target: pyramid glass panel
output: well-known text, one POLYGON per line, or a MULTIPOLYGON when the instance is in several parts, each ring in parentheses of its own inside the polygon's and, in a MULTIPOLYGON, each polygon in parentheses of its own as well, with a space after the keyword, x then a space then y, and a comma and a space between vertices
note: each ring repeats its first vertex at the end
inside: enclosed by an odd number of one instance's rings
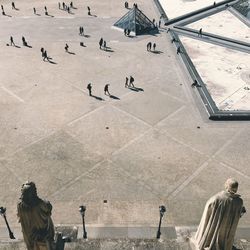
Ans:
POLYGON ((135 7, 132 9, 127 13, 113 25, 122 29, 128 29, 136 34, 136 35, 141 34, 148 32, 152 30, 156 30, 157 29, 151 20, 142 13, 138 8, 135 7))

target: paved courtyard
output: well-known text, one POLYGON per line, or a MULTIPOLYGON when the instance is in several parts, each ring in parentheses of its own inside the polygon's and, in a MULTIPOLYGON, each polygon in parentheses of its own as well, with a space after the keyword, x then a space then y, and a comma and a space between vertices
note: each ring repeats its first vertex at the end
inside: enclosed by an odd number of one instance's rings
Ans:
MULTIPOLYGON (((71 15, 59 9, 56 1, 16 1, 16 6, 20 11, 11 10, 10 2, 2 0, 6 14, 11 16, 0 16, 0 153, 0 206, 7 206, 7 215, 12 226, 19 227, 16 216, 16 204, 20 195, 21 184, 27 180, 33 180, 37 185, 39 195, 51 201, 53 205, 53 217, 55 224, 80 224, 79 205, 83 204, 87 206, 86 221, 88 225, 157 225, 159 216, 158 206, 164 204, 168 208, 163 225, 185 225, 189 226, 198 224, 206 201, 210 196, 222 189, 225 181, 228 177, 235 177, 240 183, 239 192, 243 197, 246 208, 250 208, 250 172, 249 165, 250 129, 249 122, 217 122, 209 120, 196 89, 191 88, 192 82, 175 50, 170 37, 163 29, 155 36, 146 35, 133 38, 125 37, 122 31, 111 27, 125 13, 124 2, 119 0, 99 1, 73 1, 76 8, 71 15), (142 90, 134 91, 124 87, 125 77, 132 75, 135 79, 135 85, 142 90), (107 52, 99 49, 98 41, 102 36, 113 52, 107 52), (45 48, 54 63, 44 62, 41 57, 40 47, 45 48), (163 53, 151 53, 146 51, 146 44, 150 41, 157 44, 156 49, 163 53), (103 88, 108 82, 114 99, 104 95, 103 88), (93 93, 96 97, 89 97, 86 87, 90 81, 93 86, 93 93), (23 35, 32 48, 24 47, 20 42, 23 35), (20 48, 8 46, 10 35, 20 48), (79 26, 83 26, 86 37, 78 36, 79 26), (54 17, 44 15, 44 4, 54 17), (87 6, 91 7, 92 13, 98 17, 87 15, 87 6), (65 42, 69 45, 70 54, 64 51, 65 42), (35 6, 40 17, 32 13, 35 6), (82 40, 86 47, 78 45, 82 40)), ((139 0, 137 5, 149 18, 158 20, 160 15, 152 0, 139 0)), ((240 226, 250 227, 250 212, 241 219, 240 226)), ((129 1, 131 7, 133 2, 129 1)))

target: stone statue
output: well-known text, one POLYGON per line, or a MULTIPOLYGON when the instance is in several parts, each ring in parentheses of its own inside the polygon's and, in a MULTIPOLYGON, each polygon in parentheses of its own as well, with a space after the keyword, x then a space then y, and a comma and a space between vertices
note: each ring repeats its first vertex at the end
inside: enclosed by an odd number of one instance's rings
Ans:
POLYGON ((23 236, 28 250, 54 250, 54 226, 51 217, 52 205, 47 201, 41 199, 37 196, 37 192, 36 188, 35 183, 31 182, 27 182, 22 185, 20 201, 17 206, 18 217, 22 227, 23 236))
POLYGON ((226 181, 225 186, 226 191, 222 191, 211 197, 207 202, 197 231, 195 235, 191 240, 192 243, 194 243, 196 249, 202 250, 206 249, 213 250, 232 250, 234 239, 234 237, 239 220, 239 219, 246 211, 243 205, 243 201, 240 197, 240 195, 236 194, 238 187, 238 182, 231 178, 226 181))

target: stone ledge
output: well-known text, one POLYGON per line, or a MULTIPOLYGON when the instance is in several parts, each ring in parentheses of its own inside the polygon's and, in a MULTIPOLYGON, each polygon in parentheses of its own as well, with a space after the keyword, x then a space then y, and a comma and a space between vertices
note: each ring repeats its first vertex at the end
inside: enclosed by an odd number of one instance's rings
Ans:
MULTIPOLYGON (((77 242, 69 243, 65 243, 65 250, 116 250, 120 249, 127 250, 151 250, 155 249, 159 250, 170 249, 180 249, 187 250, 189 245, 182 245, 178 244, 175 240, 159 240, 161 241, 155 240, 140 240, 136 239, 132 240, 128 239, 106 239, 101 240, 95 239, 97 240, 78 240, 77 242)), ((21 242, 9 243, 0 243, 0 250, 26 250, 25 243, 21 242)))
MULTIPOLYGON (((87 240, 79 239, 75 242, 65 244, 65 250, 168 250, 166 249, 173 250, 189 250, 191 249, 188 241, 170 240, 162 240, 150 239, 152 240, 144 239, 97 239, 87 240)), ((10 242, 0 243, 0 250, 26 250, 26 247, 23 241, 16 241, 14 242, 10 242)), ((242 240, 236 240, 234 244, 237 248, 244 250, 250 250, 250 241, 242 240)))
MULTIPOLYGON (((117 226, 109 225, 111 226, 105 225, 86 225, 86 229, 88 234, 88 238, 93 239, 104 239, 108 238, 117 239, 152 239, 156 238, 156 234, 158 229, 157 227, 135 226, 117 226)), ((70 236, 75 239, 78 238, 82 238, 83 233, 82 229, 82 225, 71 226, 61 225, 56 225, 55 228, 57 232, 62 232, 64 236, 70 236), (77 232, 78 230, 78 235, 77 232), (77 237, 76 236, 77 233, 77 237)), ((161 227, 161 239, 176 239, 177 237, 175 227, 171 226, 167 227, 161 227)), ((8 233, 6 228, 0 227, 0 242, 9 242, 8 233)), ((14 234, 17 239, 22 239, 21 228, 12 228, 14 234)))

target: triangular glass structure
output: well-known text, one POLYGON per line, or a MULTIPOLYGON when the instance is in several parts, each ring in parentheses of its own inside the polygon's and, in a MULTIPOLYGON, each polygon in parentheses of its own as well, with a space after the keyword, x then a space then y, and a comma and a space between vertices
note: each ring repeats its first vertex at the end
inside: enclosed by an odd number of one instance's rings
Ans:
POLYGON ((114 26, 118 27, 122 29, 129 29, 130 31, 135 33, 135 35, 139 35, 145 33, 146 33, 152 30, 157 30, 157 28, 151 20, 138 9, 138 7, 135 7, 134 5, 134 7, 115 23, 114 26))

